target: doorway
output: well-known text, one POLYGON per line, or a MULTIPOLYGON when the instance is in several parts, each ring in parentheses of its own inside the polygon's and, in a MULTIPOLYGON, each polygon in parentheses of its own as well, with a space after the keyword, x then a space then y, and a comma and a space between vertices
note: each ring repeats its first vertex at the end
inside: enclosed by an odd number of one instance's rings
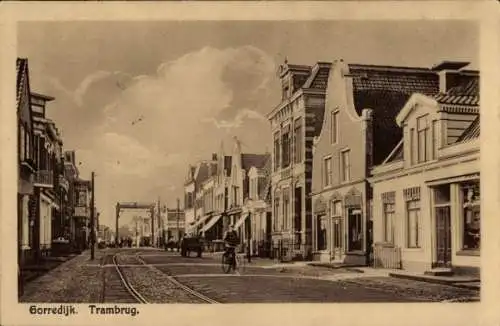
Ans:
POLYGON ((342 219, 341 217, 339 218, 333 218, 332 221, 333 244, 332 247, 332 259, 337 260, 341 260, 344 253, 343 246, 343 226, 342 219))
POLYGON ((450 206, 441 206, 435 208, 436 224, 436 267, 447 267, 451 266, 451 229, 450 206))
POLYGON ((363 231, 361 209, 359 208, 347 208, 348 224, 348 251, 362 251, 363 243, 363 231))

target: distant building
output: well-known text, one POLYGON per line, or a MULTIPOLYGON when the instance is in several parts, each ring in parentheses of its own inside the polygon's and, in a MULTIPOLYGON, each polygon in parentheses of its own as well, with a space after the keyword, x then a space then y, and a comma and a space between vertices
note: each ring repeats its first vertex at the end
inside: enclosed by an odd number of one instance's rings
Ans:
POLYGON ((167 209, 166 215, 164 218, 164 223, 166 242, 170 239, 177 242, 184 235, 185 231, 185 215, 184 210, 180 209, 179 210, 175 209, 167 209))

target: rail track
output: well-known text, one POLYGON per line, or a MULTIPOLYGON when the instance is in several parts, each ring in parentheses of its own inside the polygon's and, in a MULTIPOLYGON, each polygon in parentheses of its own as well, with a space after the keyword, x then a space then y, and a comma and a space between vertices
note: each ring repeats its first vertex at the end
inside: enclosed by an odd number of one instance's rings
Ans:
POLYGON ((139 252, 135 254, 136 259, 142 263, 142 264, 147 265, 159 271, 165 275, 168 279, 171 282, 177 287, 182 290, 202 301, 202 302, 214 304, 220 303, 194 290, 183 284, 176 279, 170 274, 163 271, 162 271, 154 266, 149 265, 139 256, 139 252))
POLYGON ((103 291, 101 300, 102 302, 117 303, 142 303, 146 304, 149 303, 130 283, 119 264, 117 260, 117 254, 104 256, 102 265, 106 265, 106 262, 114 264, 114 270, 110 269, 106 269, 103 274, 104 279, 103 282, 103 291))

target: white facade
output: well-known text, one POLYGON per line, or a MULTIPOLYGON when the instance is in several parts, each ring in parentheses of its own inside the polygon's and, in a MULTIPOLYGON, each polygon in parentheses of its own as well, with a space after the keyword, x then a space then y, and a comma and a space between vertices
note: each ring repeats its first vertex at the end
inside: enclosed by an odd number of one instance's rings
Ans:
POLYGON ((375 261, 389 260, 392 253, 400 256, 401 268, 419 272, 424 272, 436 267, 469 268, 477 271, 480 266, 480 180, 479 139, 477 135, 464 140, 457 140, 458 136, 450 135, 458 129, 465 134, 478 116, 478 108, 473 106, 468 108, 458 107, 444 107, 431 98, 416 94, 410 99, 396 119, 403 130, 403 140, 385 162, 372 170, 373 176, 370 180, 373 188, 373 222, 375 246, 379 245, 381 249, 375 249, 375 261), (390 158, 398 151, 402 152, 399 158, 390 158))

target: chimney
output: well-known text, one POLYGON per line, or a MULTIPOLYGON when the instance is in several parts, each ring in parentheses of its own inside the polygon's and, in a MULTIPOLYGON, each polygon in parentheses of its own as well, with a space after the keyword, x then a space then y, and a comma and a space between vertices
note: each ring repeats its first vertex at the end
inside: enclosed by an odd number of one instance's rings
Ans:
POLYGON ((212 153, 212 161, 217 161, 217 154, 216 153, 212 153))
POLYGON ((469 62, 448 61, 444 61, 432 67, 432 70, 438 73, 439 77, 439 89, 440 93, 446 93, 452 88, 459 85, 462 79, 460 70, 465 67, 469 65, 469 62))

